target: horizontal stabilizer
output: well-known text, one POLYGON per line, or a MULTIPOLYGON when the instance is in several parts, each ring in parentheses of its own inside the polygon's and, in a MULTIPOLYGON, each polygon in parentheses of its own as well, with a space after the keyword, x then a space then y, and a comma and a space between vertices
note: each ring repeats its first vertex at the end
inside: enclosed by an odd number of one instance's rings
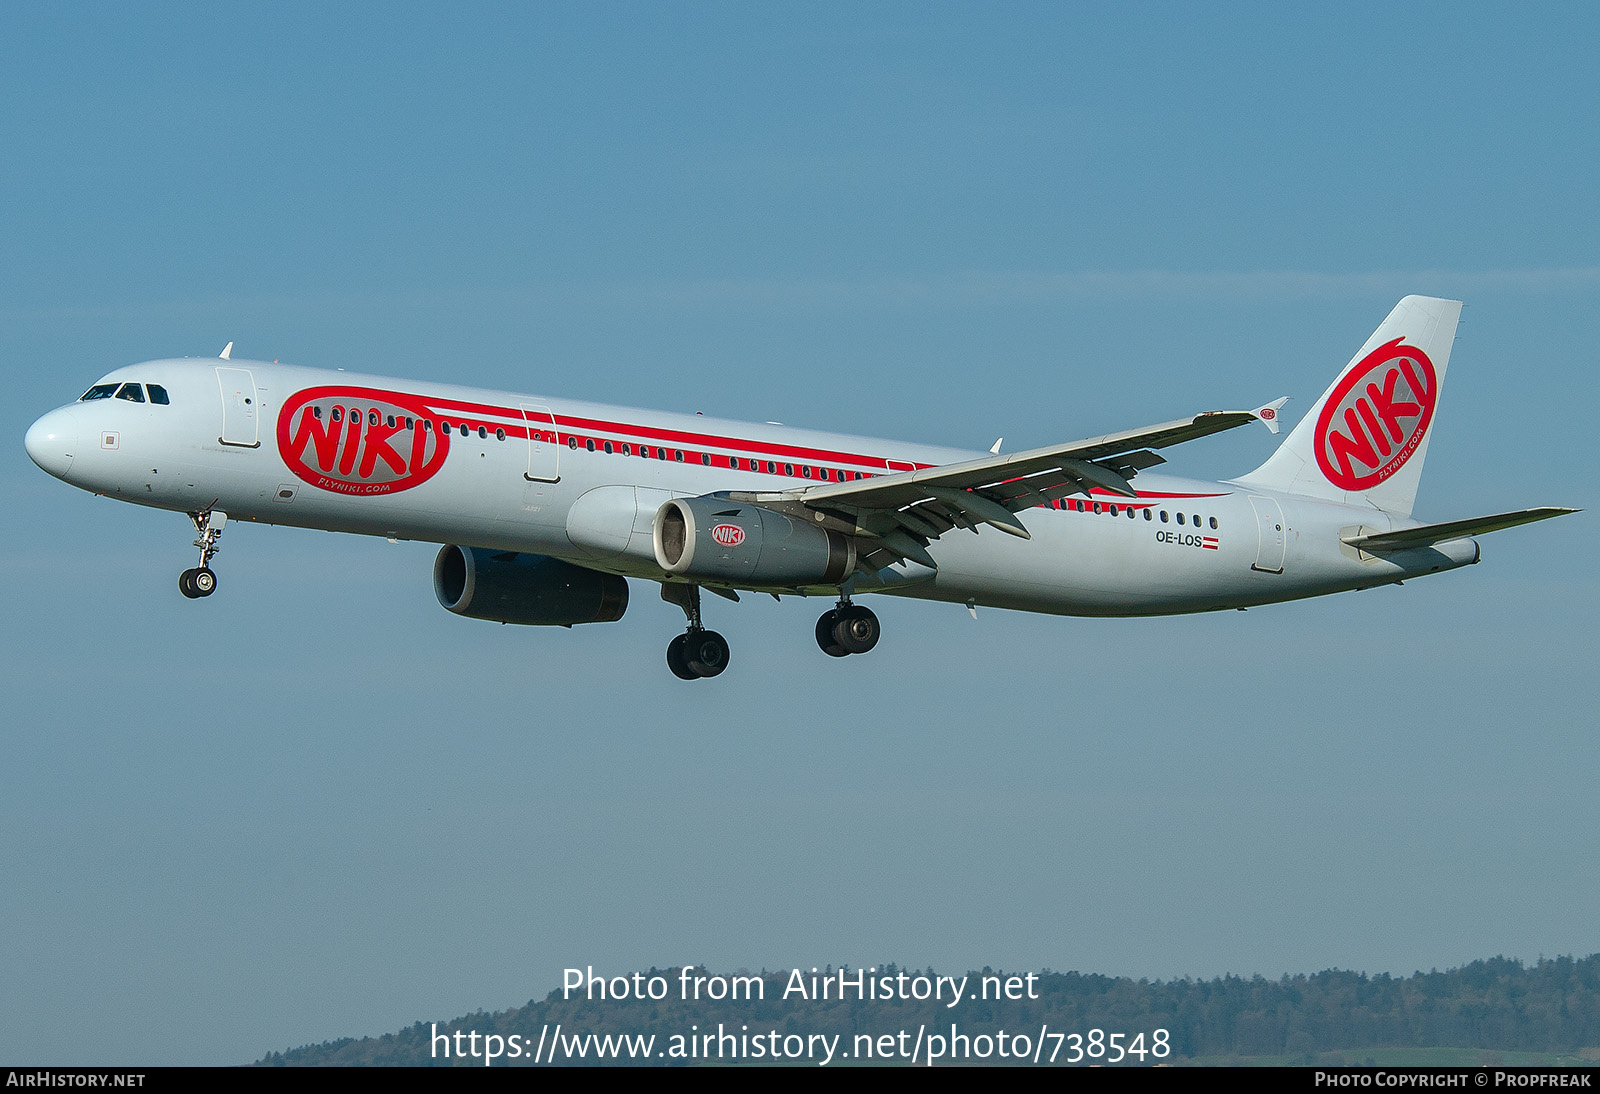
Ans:
POLYGON ((1343 542, 1358 549, 1373 552, 1410 549, 1491 532, 1579 511, 1575 509, 1556 507, 1541 507, 1531 509, 1444 523, 1427 525, 1390 532, 1344 537, 1343 542))

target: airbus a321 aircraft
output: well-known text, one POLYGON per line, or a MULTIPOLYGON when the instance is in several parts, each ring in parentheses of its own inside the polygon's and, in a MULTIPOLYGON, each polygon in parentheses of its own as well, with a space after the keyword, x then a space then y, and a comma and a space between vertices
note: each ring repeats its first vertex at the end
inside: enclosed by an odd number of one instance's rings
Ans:
POLYGON ((718 676, 730 662, 728 642, 702 624, 701 588, 735 601, 740 591, 838 598, 816 622, 816 643, 831 657, 868 653, 880 639, 879 619, 855 597, 870 592, 1065 615, 1129 616, 1226 610, 1387 584, 1478 562, 1476 535, 1574 511, 1545 507, 1429 525, 1410 516, 1461 307, 1459 302, 1412 296, 1402 300, 1265 464, 1229 482, 1190 481, 1151 473, 1165 448, 1260 419, 1276 434, 1282 399, 1250 411, 1223 411, 1027 451, 989 454, 507 393, 230 359, 231 342, 219 358, 150 361, 108 373, 75 402, 45 414, 26 433, 28 455, 49 474, 96 494, 188 514, 198 534, 199 566, 183 571, 178 588, 191 599, 211 596, 218 584, 211 566, 224 525, 242 520, 443 543, 432 572, 439 603, 461 616, 510 623, 564 626, 621 619, 629 601, 629 578, 652 581, 687 615, 687 630, 669 643, 666 663, 680 679, 718 676))

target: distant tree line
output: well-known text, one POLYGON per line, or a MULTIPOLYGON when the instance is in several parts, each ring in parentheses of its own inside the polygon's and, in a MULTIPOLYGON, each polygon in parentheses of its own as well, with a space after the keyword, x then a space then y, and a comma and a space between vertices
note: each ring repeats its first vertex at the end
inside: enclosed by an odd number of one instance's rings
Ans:
MULTIPOLYGON (((560 990, 507 1012, 470 1014, 441 1023, 423 1022, 382 1037, 339 1040, 266 1055, 258 1066, 340 1065, 463 1066, 472 1060, 435 1056, 433 1034, 473 1031, 536 1042, 542 1028, 560 1026, 571 1033, 652 1034, 663 1040, 697 1026, 701 1034, 718 1028, 840 1035, 847 1046, 857 1034, 885 1034, 926 1025, 931 1032, 957 1022, 964 1033, 1035 1032, 1047 1024, 1052 1031, 1149 1033, 1158 1027, 1168 1031, 1174 1062, 1201 1056, 1285 1056, 1374 1048, 1435 1047, 1566 1053, 1600 1045, 1600 953, 1584 958, 1541 959, 1534 965, 1499 957, 1448 970, 1397 977, 1331 970, 1309 975, 1157 981, 1047 971, 1036 976, 1037 998, 975 1000, 981 977, 1013 975, 989 969, 968 973, 968 999, 952 1009, 934 1000, 783 999, 789 972, 753 972, 763 980, 765 999, 680 1000, 678 968, 648 971, 666 978, 672 989, 662 1000, 564 999, 560 990)), ((877 967, 879 976, 902 971, 893 964, 877 967)), ((506 1059, 496 1063, 511 1066, 530 1061, 506 1059)))

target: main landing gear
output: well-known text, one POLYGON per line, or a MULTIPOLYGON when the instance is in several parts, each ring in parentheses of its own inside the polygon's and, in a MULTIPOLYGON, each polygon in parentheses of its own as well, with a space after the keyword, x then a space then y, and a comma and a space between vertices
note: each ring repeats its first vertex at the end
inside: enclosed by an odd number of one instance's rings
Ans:
MULTIPOLYGON (((701 616, 700 586, 691 584, 662 583, 661 599, 679 606, 687 617, 686 631, 672 640, 666 651, 667 667, 680 679, 689 680, 718 676, 727 666, 730 654, 728 643, 720 634, 704 628, 701 616)), ((846 586, 836 607, 826 612, 818 619, 815 630, 816 641, 825 654, 836 657, 867 653, 875 647, 881 635, 881 626, 877 617, 870 609, 852 603, 846 586)))
POLYGON ((828 656, 839 657, 870 652, 875 646, 881 634, 881 626, 874 612, 863 606, 852 604, 847 595, 842 596, 836 607, 819 617, 815 630, 816 643, 828 656))
POLYGON ((670 670, 680 679, 689 680, 719 675, 727 666, 730 655, 729 644, 719 633, 705 629, 701 619, 699 586, 663 583, 661 595, 663 599, 682 607, 688 620, 687 632, 674 638, 667 648, 666 658, 670 670))
POLYGON ((225 512, 207 509, 189 514, 198 534, 194 544, 200 551, 200 566, 183 571, 179 578, 179 588, 184 596, 192 599, 211 596, 217 586, 217 577, 208 565, 218 550, 216 543, 222 532, 227 520, 225 512))

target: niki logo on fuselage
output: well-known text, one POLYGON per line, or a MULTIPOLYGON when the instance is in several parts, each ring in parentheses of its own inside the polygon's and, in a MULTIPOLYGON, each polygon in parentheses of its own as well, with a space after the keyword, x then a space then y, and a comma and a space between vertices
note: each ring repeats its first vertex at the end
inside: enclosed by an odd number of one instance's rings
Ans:
POLYGON ((402 393, 355 387, 318 387, 300 391, 285 403, 277 419, 278 450, 288 468, 303 481, 332 493, 373 495, 391 493, 415 487, 431 478, 442 467, 450 445, 449 432, 436 427, 424 402, 402 393))
POLYGON ((1315 440, 1317 462, 1328 481, 1345 490, 1360 491, 1377 486, 1404 465, 1424 439, 1436 405, 1438 388, 1434 365, 1424 352, 1397 339, 1376 349, 1349 371, 1327 398, 1316 424, 1315 440))

